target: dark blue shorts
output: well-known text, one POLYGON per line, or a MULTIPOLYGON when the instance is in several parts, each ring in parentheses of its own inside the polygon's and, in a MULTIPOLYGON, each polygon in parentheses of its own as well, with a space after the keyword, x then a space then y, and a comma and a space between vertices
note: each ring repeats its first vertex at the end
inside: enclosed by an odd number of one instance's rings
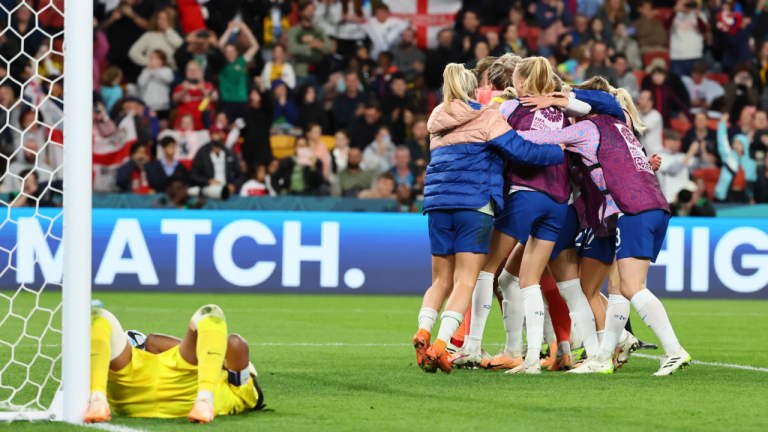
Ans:
POLYGON ((661 210, 654 210, 633 216, 621 215, 618 220, 616 231, 616 259, 620 259, 633 257, 638 258, 650 258, 654 263, 663 244, 670 218, 669 214, 661 210))
POLYGON ((567 203, 559 204, 543 193, 530 191, 519 191, 509 195, 506 199, 503 213, 493 222, 493 227, 506 234, 521 241, 526 241, 531 236, 538 239, 556 242, 565 222, 568 207, 567 203))
POLYGON ((579 256, 594 259, 608 263, 613 263, 615 255, 616 236, 606 237, 596 237, 590 227, 580 232, 575 242, 579 256))
POLYGON ((493 216, 474 210, 458 209, 456 210, 433 210, 428 213, 429 235, 432 255, 451 255, 462 252, 479 253, 487 254, 488 252, 493 221, 493 216))
POLYGON ((562 251, 576 247, 576 237, 578 237, 580 225, 577 213, 573 205, 568 205, 565 219, 553 249, 551 256, 554 260, 562 251))

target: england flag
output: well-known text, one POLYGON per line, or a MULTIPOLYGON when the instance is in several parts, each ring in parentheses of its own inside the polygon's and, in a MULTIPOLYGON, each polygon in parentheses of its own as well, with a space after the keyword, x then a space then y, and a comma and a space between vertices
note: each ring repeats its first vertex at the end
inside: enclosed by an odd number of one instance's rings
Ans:
POLYGON ((456 17, 461 8, 462 0, 382 0, 389 8, 392 15, 402 19, 408 20, 416 31, 418 47, 422 49, 437 47, 437 35, 440 30, 446 28, 453 28, 456 17))

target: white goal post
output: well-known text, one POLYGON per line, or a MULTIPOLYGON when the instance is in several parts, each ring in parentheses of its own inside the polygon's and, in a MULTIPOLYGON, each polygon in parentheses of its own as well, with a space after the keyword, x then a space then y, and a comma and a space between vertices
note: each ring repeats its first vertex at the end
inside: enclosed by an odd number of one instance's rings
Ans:
MULTIPOLYGON (((91 259, 92 182, 93 0, 66 0, 65 11, 58 10, 52 1, 47 7, 64 16, 63 81, 63 99, 56 98, 50 90, 41 100, 50 99, 63 104, 63 164, 53 170, 41 171, 51 175, 44 189, 62 193, 50 184, 53 176, 63 169, 63 210, 51 219, 46 212, 41 212, 37 200, 31 219, 40 218, 51 224, 41 228, 46 240, 59 240, 52 232, 56 218, 64 218, 59 248, 63 248, 63 272, 61 279, 51 280, 46 270, 42 287, 33 289, 21 282, 14 292, 7 295, 0 291, 0 299, 9 305, 7 314, 0 313, 0 330, 14 320, 22 322, 19 338, 7 342, 0 333, 0 361, 0 389, 11 393, 7 400, 0 394, 0 421, 27 420, 50 420, 81 424, 87 409, 90 390, 90 321, 92 268, 91 259), (41 293, 50 286, 61 286, 61 302, 55 307, 41 307, 41 293), (28 333, 28 322, 38 310, 51 315, 40 336, 28 333), (28 315, 20 315, 14 309, 14 303, 21 295, 36 296, 28 315), (31 378, 30 369, 41 358, 52 363, 45 377, 31 378), (22 341, 38 351, 28 363, 15 358, 22 341), (5 375, 11 375, 11 368, 26 369, 26 375, 16 372, 25 379, 20 387, 4 383, 5 375), (50 406, 41 405, 41 395, 48 389, 58 384, 50 406), (27 400, 11 400, 14 395, 17 399, 26 385, 36 393, 27 400), (57 355, 43 353, 43 348, 52 346, 62 349, 57 355), (57 345, 44 342, 50 336, 60 338, 57 345), (60 378, 56 371, 57 365, 61 367, 60 378), (55 317, 61 316, 60 327, 55 317)), ((8 215, 0 228, 10 225, 21 229, 20 219, 14 217, 11 208, 18 197, 8 202, 1 201, 8 215)), ((8 272, 19 272, 19 248, 17 244, 10 252, 10 262, 0 276, 8 272)), ((34 11, 23 2, 8 12, 8 19, 22 7, 28 7, 33 15, 31 23, 39 24, 42 11, 34 11)), ((38 170, 43 149, 38 148, 32 170, 38 170)), ((44 264, 40 252, 35 250, 33 266, 44 264)), ((14 84, 22 86, 22 95, 33 80, 22 83, 14 80, 14 84)), ((31 59, 33 73, 37 75, 38 60, 31 59)), ((54 146, 50 134, 43 148, 54 146)), ((14 159, 23 149, 17 148, 8 159, 14 159)), ((60 118, 55 125, 47 124, 52 129, 62 127, 60 118)), ((27 177, 16 176, 26 188, 27 177)), ((41 108, 37 105, 36 118, 39 124, 41 108)), ((61 39, 61 32, 47 37, 61 39)), ((6 65, 15 60, 1 58, 6 65)), ((0 124, 0 132, 11 124, 0 124)), ((54 86, 46 77, 35 77, 45 81, 54 86)), ((25 37, 20 37, 23 51, 25 37)), ((18 196, 27 194, 25 188, 18 196)), ((55 52, 51 41, 50 50, 55 52)))

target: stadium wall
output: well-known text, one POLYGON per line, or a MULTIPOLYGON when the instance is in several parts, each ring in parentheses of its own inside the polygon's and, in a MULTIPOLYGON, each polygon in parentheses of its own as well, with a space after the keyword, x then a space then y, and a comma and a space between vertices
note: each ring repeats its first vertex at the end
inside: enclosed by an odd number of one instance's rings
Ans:
MULTIPOLYGON (((415 214, 319 212, 128 210, 93 209, 93 266, 95 290, 203 292, 279 292, 367 294, 422 295, 431 280, 427 217, 415 214)), ((768 299, 768 219, 673 218, 659 259, 650 268, 647 284, 659 297, 768 299)), ((39 287, 43 280, 61 280, 62 262, 60 242, 44 237, 49 228, 57 239, 61 234, 61 218, 49 221, 45 217, 55 217, 56 210, 40 209, 33 219, 34 209, 12 209, 8 220, 0 228, 0 259, 9 259, 11 265, 0 277, 0 287, 15 288, 20 281, 30 288, 39 287)))

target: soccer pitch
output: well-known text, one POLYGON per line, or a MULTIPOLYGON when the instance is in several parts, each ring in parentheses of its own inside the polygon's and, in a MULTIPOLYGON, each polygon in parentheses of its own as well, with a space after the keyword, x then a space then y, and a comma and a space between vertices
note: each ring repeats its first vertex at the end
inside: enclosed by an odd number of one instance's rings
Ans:
MULTIPOLYGON (((422 298, 374 296, 266 295, 111 293, 98 292, 93 295, 118 317, 124 328, 182 336, 192 314, 202 304, 215 303, 225 309, 229 330, 243 335, 251 345, 251 360, 256 366, 268 411, 229 417, 217 417, 211 425, 191 425, 185 419, 163 420, 113 417, 111 431, 171 431, 201 429, 229 431, 260 430, 312 431, 409 430, 426 427, 455 430, 559 429, 565 427, 600 430, 768 430, 768 301, 663 300, 681 343, 698 363, 667 378, 651 376, 657 369, 660 351, 639 351, 624 368, 612 375, 570 375, 545 372, 540 376, 519 376, 481 370, 457 370, 450 374, 426 374, 418 368, 410 341, 417 328, 416 319, 422 298)), ((484 345, 492 354, 503 345, 504 335, 497 303, 488 321, 484 345)), ((2 428, 9 430, 86 430, 56 422, 16 422, 2 428)), ((655 336, 632 310, 633 329, 642 340, 656 343, 655 336)), ((41 303, 57 303, 61 296, 55 293, 41 295, 41 303)), ((0 352, 5 361, 9 352, 5 347, 0 352)), ((3 317, 7 310, 7 302, 0 306, 3 317)))

